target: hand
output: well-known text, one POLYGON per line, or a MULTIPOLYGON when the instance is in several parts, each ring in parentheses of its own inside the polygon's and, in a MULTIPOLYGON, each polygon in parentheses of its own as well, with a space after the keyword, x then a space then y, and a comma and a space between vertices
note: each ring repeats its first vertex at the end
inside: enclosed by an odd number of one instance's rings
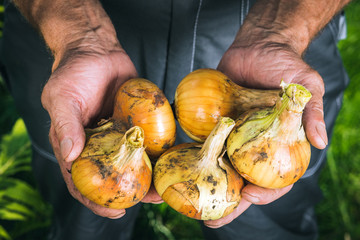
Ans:
POLYGON ((84 126, 89 126, 101 118, 109 117, 112 112, 113 102, 116 91, 123 82, 137 75, 135 68, 129 58, 121 48, 108 51, 91 49, 91 52, 78 49, 66 52, 60 61, 55 61, 54 67, 54 71, 43 90, 42 97, 42 104, 49 114, 51 119, 50 139, 55 155, 58 160, 64 179, 71 195, 96 214, 102 216, 112 218, 119 218, 125 214, 125 210, 116 210, 103 207, 92 202, 80 194, 72 181, 70 170, 72 163, 82 151, 85 141, 84 126))
MULTIPOLYGON (((324 84, 320 75, 303 61, 300 55, 289 46, 282 43, 272 42, 265 40, 260 40, 253 44, 245 43, 241 41, 235 41, 225 54, 218 65, 218 69, 227 75, 236 83, 244 87, 270 89, 279 88, 281 79, 288 83, 297 83, 305 86, 312 94, 312 98, 305 107, 303 118, 303 122, 306 134, 309 141, 312 145, 320 149, 325 148, 328 142, 323 115, 323 106, 324 84)), ((242 191, 243 198, 236 210, 224 218, 213 221, 206 221, 205 225, 215 228, 220 227, 230 222, 241 214, 252 204, 267 204, 272 202, 284 195, 292 188, 292 185, 281 189, 267 189, 256 186, 252 184, 248 184, 242 191)))
POLYGON ((240 215, 249 207, 253 204, 257 204, 262 205, 270 203, 274 201, 284 195, 291 190, 293 185, 288 186, 280 189, 267 189, 256 186, 252 184, 247 184, 243 189, 241 193, 242 195, 242 199, 237 208, 233 212, 226 216, 218 220, 214 220, 204 221, 204 223, 207 227, 214 228, 218 228, 224 226, 232 221, 240 215))
POLYGON ((288 83, 295 83, 303 85, 312 93, 312 97, 305 108, 303 116, 303 122, 307 138, 314 147, 321 149, 325 148, 328 142, 324 119, 323 108, 324 83, 320 75, 303 61, 300 55, 295 52, 288 46, 281 44, 266 42, 261 44, 251 45, 246 46, 241 44, 234 43, 225 54, 219 64, 217 68, 231 78, 233 81, 242 86, 253 88, 273 89, 279 87, 281 79, 288 83))

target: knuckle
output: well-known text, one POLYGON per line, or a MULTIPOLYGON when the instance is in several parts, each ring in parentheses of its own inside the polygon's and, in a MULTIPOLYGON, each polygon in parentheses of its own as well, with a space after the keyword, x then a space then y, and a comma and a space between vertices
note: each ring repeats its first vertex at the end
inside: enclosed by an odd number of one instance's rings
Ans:
POLYGON ((68 131, 68 130, 72 128, 71 127, 72 123, 64 119, 57 119, 59 120, 55 120, 54 124, 54 128, 58 135, 58 137, 60 137, 61 138, 64 133, 68 131))

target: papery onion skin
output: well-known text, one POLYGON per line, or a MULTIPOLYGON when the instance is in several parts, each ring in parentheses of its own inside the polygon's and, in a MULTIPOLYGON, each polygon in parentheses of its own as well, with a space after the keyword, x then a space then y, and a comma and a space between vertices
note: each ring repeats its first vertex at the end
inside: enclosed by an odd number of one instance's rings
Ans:
POLYGON ((154 159, 158 158, 161 154, 174 145, 176 134, 176 127, 174 115, 171 107, 163 92, 153 83, 148 80, 141 78, 135 78, 127 81, 121 85, 116 95, 114 106, 113 118, 118 119, 126 124, 128 128, 134 126, 140 126, 145 131, 145 137, 144 144, 146 147, 146 151, 150 158, 154 159))
MULTIPOLYGON (((215 220, 230 214, 238 205, 241 199, 241 190, 244 184, 243 180, 231 165, 227 157, 217 153, 215 158, 210 157, 212 153, 208 154, 207 150, 203 151, 203 145, 196 143, 184 143, 173 147, 163 154, 158 160, 154 169, 154 186, 159 194, 167 204, 177 211, 191 218, 205 220, 215 220)), ((223 144, 217 147, 221 150, 223 144)))
POLYGON ((229 117, 235 119, 242 113, 254 108, 273 106, 279 96, 279 90, 269 90, 251 89, 240 86, 236 84, 220 71, 212 69, 198 69, 187 75, 179 84, 176 90, 174 102, 175 113, 178 121, 183 130, 189 137, 198 142, 204 142, 221 117, 229 117))
POLYGON ((71 169, 72 179, 76 187, 80 192, 84 196, 95 203, 108 208, 117 209, 124 209, 135 205, 145 196, 150 187, 152 179, 152 169, 150 161, 142 146, 143 132, 141 128, 137 127, 132 128, 125 132, 123 128, 117 128, 113 126, 120 126, 109 121, 109 126, 101 129, 99 132, 92 130, 84 149, 79 158, 74 161, 71 169), (125 135, 127 138, 124 144, 125 135), (130 142, 130 146, 126 145, 130 142))
POLYGON ((310 92, 301 88, 303 86, 292 84, 300 91, 304 91, 300 101, 294 104, 295 96, 288 96, 284 93, 281 99, 279 99, 275 107, 259 110, 252 110, 240 116, 237 120, 234 128, 227 140, 227 152, 233 166, 245 179, 254 184, 265 188, 269 188, 273 189, 285 187, 294 183, 304 174, 309 164, 311 153, 310 144, 307 139, 305 133, 302 123, 302 110, 311 97, 310 92))

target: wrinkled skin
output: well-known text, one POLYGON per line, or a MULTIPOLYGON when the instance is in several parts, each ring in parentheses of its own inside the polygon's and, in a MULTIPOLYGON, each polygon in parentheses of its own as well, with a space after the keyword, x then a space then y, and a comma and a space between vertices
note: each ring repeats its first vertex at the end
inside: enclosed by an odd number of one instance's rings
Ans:
MULTIPOLYGON (((51 126, 49 136, 55 155, 58 160, 65 182, 71 195, 96 214, 102 216, 110 218, 119 218, 125 214, 125 210, 116 210, 103 207, 92 202, 80 194, 74 185, 69 172, 72 162, 76 159, 83 149, 85 141, 84 127, 92 126, 102 118, 110 117, 112 111, 114 98, 116 91, 122 83, 130 78, 137 76, 135 68, 126 53, 121 49, 110 51, 105 51, 101 49, 88 53, 78 49, 67 52, 61 60, 57 62, 55 58, 54 71, 44 88, 42 95, 42 104, 49 114, 51 119, 51 126)), ((152 188, 143 200, 145 202, 161 202, 161 199, 152 188)))
MULTIPOLYGON (((303 122, 307 137, 310 143, 315 147, 321 149, 325 148, 327 144, 327 137, 323 115, 323 106, 324 84, 322 79, 319 74, 304 62, 299 54, 293 51, 290 47, 283 44, 269 43, 245 46, 240 43, 235 42, 224 55, 218 66, 218 70, 223 72, 239 85, 255 88, 272 89, 279 88, 280 80, 283 79, 288 83, 297 83, 305 86, 312 94, 312 98, 305 108, 303 118, 303 122)), ((229 223, 244 212, 251 204, 267 204, 272 202, 284 195, 291 190, 293 185, 280 189, 267 189, 256 186, 252 184, 248 184, 242 191, 243 198, 238 207, 233 213, 221 219, 213 221, 206 221, 205 225, 212 228, 217 228, 229 223)))
POLYGON ((269 45, 265 44, 262 46, 258 46, 243 48, 235 45, 227 51, 220 63, 218 68, 226 74, 237 83, 248 87, 269 89, 279 88, 280 80, 283 79, 288 83, 296 83, 305 86, 312 94, 312 98, 307 105, 304 112, 304 125, 307 137, 312 145, 322 150, 326 146, 328 141, 325 129, 325 125, 323 117, 323 102, 322 98, 324 94, 324 83, 320 75, 303 61, 300 55, 283 45, 269 45))

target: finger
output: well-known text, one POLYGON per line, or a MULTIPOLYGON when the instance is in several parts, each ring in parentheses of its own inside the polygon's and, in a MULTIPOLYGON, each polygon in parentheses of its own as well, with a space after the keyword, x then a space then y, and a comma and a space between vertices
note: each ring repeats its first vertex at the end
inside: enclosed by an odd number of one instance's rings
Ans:
POLYGON ((114 219, 118 219, 122 217, 126 214, 126 212, 124 209, 122 212, 116 215, 111 215, 107 216, 107 218, 114 219))
POLYGON ((319 149, 323 149, 328 145, 328 140, 326 128, 324 120, 323 107, 323 103, 322 98, 314 98, 309 101, 304 111, 303 117, 303 121, 306 135, 310 143, 315 147, 319 149))
POLYGON ((204 225, 210 228, 218 228, 223 226, 231 222, 236 218, 239 216, 247 209, 251 206, 251 202, 250 202, 243 198, 240 202, 236 209, 233 212, 226 216, 222 218, 215 220, 210 220, 204 221, 204 225))
POLYGON ((308 67, 307 71, 303 72, 295 77, 292 81, 295 83, 299 83, 303 85, 311 92, 312 96, 310 100, 307 104, 304 110, 303 117, 303 123, 307 138, 311 144, 315 147, 320 149, 324 149, 328 144, 328 140, 326 128, 324 120, 323 105, 323 97, 325 92, 324 83, 322 78, 319 73, 309 67, 308 67))
POLYGON ((69 191, 74 198, 76 199, 95 214, 100 216, 109 218, 114 219, 120 218, 125 215, 126 211, 125 209, 113 209, 104 207, 95 203, 88 199, 75 189, 75 191, 69 189, 69 191))
POLYGON ((94 203, 87 199, 85 199, 89 201, 87 202, 82 203, 91 210, 95 214, 100 216, 105 217, 112 219, 117 219, 122 217, 126 214, 126 210, 124 209, 112 209, 103 207, 94 203))
POLYGON ((269 189, 260 187, 252 184, 248 184, 248 185, 244 187, 241 193, 242 193, 242 197, 246 200, 254 204, 261 205, 267 204, 272 202, 278 199, 290 191, 293 185, 278 189, 269 189))
POLYGON ((58 160, 64 160, 70 162, 74 160, 79 156, 83 149, 85 142, 85 134, 83 126, 81 119, 81 114, 79 106, 75 103, 69 100, 65 100, 60 104, 55 105, 57 108, 47 108, 51 119, 51 125, 53 129, 50 140, 54 150, 54 152, 58 160))
POLYGON ((55 131, 53 126, 51 123, 49 134, 49 141, 52 147, 54 153, 57 160, 62 159, 60 152, 60 148, 58 139, 57 139, 55 131))
POLYGON ((155 188, 152 184, 148 192, 145 197, 141 200, 141 202, 146 203, 148 203, 159 204, 163 202, 163 200, 157 192, 155 188))
POLYGON ((113 209, 104 207, 95 203, 88 199, 79 192, 76 188, 71 186, 72 185, 68 185, 69 189, 69 191, 74 198, 76 199, 95 214, 100 216, 109 218, 113 219, 117 219, 120 218, 125 215, 126 211, 125 209, 113 209))

